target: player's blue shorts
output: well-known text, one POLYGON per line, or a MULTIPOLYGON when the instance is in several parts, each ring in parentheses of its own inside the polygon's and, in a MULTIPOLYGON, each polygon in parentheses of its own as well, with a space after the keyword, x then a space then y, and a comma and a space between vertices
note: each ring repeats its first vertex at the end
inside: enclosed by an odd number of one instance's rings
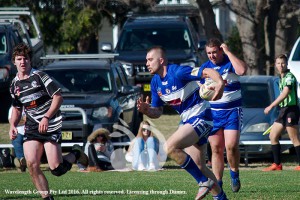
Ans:
POLYGON ((197 117, 193 117, 187 120, 184 124, 189 123, 187 124, 191 124, 199 137, 199 141, 197 143, 198 145, 202 145, 207 143, 208 142, 208 138, 211 134, 212 128, 212 121, 207 121, 202 118, 203 117, 195 116, 197 117))
POLYGON ((233 108, 235 109, 227 110, 212 110, 213 122, 213 133, 217 132, 219 129, 230 130, 241 130, 242 120, 242 114, 243 116, 242 108, 233 108))

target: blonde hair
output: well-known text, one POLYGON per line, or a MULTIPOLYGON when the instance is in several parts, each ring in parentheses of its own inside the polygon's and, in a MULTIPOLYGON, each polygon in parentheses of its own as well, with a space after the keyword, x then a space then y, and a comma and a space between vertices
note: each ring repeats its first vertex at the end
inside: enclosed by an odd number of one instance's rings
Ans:
POLYGON ((105 143, 106 142, 110 139, 110 132, 106 129, 104 128, 100 128, 94 131, 88 136, 87 140, 91 143, 92 143, 96 142, 96 140, 99 135, 103 135, 105 139, 105 143))
MULTIPOLYGON (((139 128, 138 132, 136 136, 137 137, 143 137, 143 133, 142 128, 143 130, 143 125, 147 125, 151 127, 150 123, 146 120, 145 120, 141 122, 139 128)), ((148 137, 154 136, 153 132, 150 130, 150 136, 148 137)))

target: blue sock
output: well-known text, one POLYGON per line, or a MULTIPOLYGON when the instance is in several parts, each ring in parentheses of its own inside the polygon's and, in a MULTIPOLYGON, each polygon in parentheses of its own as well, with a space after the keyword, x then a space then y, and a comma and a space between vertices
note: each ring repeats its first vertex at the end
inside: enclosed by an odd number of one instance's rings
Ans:
POLYGON ((227 200, 226 194, 225 194, 223 190, 216 196, 213 196, 213 199, 216 200, 227 200))
POLYGON ((218 180, 218 182, 217 180, 218 184, 221 188, 222 190, 223 182, 222 180, 218 180))
POLYGON ((198 183, 203 182, 205 182, 209 179, 208 178, 204 176, 198 167, 194 162, 190 156, 188 154, 187 157, 184 163, 180 166, 181 168, 186 170, 186 171, 192 175, 197 182, 198 183))
POLYGON ((239 177, 239 171, 235 172, 230 169, 230 175, 232 179, 240 178, 239 177))

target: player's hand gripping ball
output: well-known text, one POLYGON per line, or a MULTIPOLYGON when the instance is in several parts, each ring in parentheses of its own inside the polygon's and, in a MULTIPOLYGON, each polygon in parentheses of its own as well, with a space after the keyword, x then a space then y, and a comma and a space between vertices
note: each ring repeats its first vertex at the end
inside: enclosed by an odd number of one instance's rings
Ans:
POLYGON ((217 83, 214 81, 205 81, 205 83, 201 85, 199 92, 200 97, 205 100, 207 101, 211 101, 213 97, 215 94, 215 92, 214 87, 215 87, 217 83))

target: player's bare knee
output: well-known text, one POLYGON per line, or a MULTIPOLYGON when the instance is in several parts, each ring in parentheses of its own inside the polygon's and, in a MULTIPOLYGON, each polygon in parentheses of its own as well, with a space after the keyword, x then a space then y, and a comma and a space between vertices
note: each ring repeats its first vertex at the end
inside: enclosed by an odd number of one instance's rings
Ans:
POLYGON ((60 176, 63 175, 72 168, 72 164, 65 160, 62 162, 64 163, 60 163, 58 167, 52 170, 51 171, 52 174, 56 176, 60 176))
POLYGON ((234 153, 240 150, 239 149, 237 146, 229 146, 226 148, 226 152, 229 152, 234 153))
POLYGON ((171 145, 167 143, 164 145, 164 151, 168 154, 166 155, 170 155, 175 149, 175 146, 171 145))
POLYGON ((30 169, 34 170, 38 169, 40 167, 40 163, 34 162, 29 161, 31 160, 26 160, 26 163, 29 170, 32 170, 30 169))
POLYGON ((223 154, 224 150, 223 148, 216 146, 218 147, 212 148, 212 153, 215 154, 223 154))
POLYGON ((180 149, 174 149, 174 148, 170 151, 169 149, 168 155, 171 159, 176 160, 174 161, 178 164, 183 164, 185 160, 185 156, 184 155, 185 153, 180 149))

